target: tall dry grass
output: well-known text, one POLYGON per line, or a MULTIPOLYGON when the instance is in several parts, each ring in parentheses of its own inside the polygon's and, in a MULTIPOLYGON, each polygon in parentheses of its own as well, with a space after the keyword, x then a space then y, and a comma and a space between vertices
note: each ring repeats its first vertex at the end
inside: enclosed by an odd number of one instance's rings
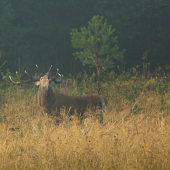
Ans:
MULTIPOLYGON (((45 169, 123 169, 127 170, 136 169, 170 169, 170 115, 170 101, 169 97, 170 93, 168 88, 163 89, 163 93, 158 81, 153 79, 145 82, 136 82, 132 81, 124 82, 118 82, 107 84, 103 84, 103 93, 108 99, 108 104, 104 118, 103 124, 98 123, 94 118, 89 116, 82 123, 74 116, 71 122, 62 110, 63 120, 58 124, 56 119, 42 113, 40 108, 37 105, 36 90, 13 86, 5 90, 1 90, 0 113, 0 169, 45 169)), ((59 89, 64 93, 70 93, 67 87, 59 89)), ((162 83, 162 88, 164 87, 162 83)))

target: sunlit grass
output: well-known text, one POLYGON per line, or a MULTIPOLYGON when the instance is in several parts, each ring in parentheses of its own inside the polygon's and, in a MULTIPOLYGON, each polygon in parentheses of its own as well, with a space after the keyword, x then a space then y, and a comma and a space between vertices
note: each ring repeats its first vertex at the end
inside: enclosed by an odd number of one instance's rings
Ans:
MULTIPOLYGON (((169 108, 170 104, 169 93, 169 89, 162 90, 158 85, 156 79, 144 82, 136 82, 132 81, 124 82, 118 82, 110 84, 103 84, 104 88, 103 94, 108 98, 108 105, 104 117, 103 124, 99 123, 95 118, 89 116, 81 124, 78 118, 73 116, 71 120, 62 111, 63 119, 58 124, 57 118, 50 117, 49 115, 43 114, 38 106, 35 91, 30 88, 20 87, 13 86, 5 90, 1 90, 0 113, 0 169, 90 169, 140 169, 170 169, 170 163, 169 159, 170 155, 170 112, 169 108)), ((72 93, 65 87, 60 87, 60 91, 64 93, 72 93)))

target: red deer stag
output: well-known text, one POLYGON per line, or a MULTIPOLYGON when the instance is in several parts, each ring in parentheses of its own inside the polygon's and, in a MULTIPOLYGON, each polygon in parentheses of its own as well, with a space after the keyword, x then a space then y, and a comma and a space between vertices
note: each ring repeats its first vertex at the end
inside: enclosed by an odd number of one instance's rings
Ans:
MULTIPOLYGON (((49 70, 44 76, 40 77, 39 71, 38 74, 39 74, 39 78, 34 78, 29 75, 26 71, 24 72, 28 75, 29 79, 27 80, 21 80, 18 74, 18 72, 16 72, 16 74, 19 80, 20 81, 16 82, 9 76, 10 79, 12 83, 17 84, 27 83, 31 82, 35 82, 36 85, 39 86, 38 92, 37 93, 38 103, 41 109, 45 112, 50 114, 51 112, 56 111, 56 107, 58 102, 56 101, 58 100, 55 93, 53 91, 51 85, 54 83, 58 84, 62 82, 62 79, 63 75, 61 75, 58 73, 58 69, 55 77, 51 78, 51 74, 50 72, 52 65, 51 66, 49 70), (58 81, 57 82, 56 78, 58 74, 60 76, 60 80, 58 81)), ((37 70, 38 70, 38 66, 36 64, 37 70)))
MULTIPOLYGON (((92 94, 88 95, 76 95, 70 96, 59 93, 54 93, 51 86, 54 82, 57 84, 61 83, 63 75, 60 75, 57 68, 57 73, 55 77, 51 79, 51 75, 50 71, 52 66, 51 65, 49 72, 48 72, 43 76, 39 78, 36 78, 30 77, 30 75, 25 71, 29 78, 29 80, 21 80, 17 72, 16 73, 17 77, 19 78, 19 82, 16 82, 9 76, 12 83, 17 84, 32 82, 36 82, 35 84, 40 87, 39 88, 37 94, 39 106, 43 109, 44 112, 50 113, 57 110, 57 115, 61 114, 60 113, 60 109, 63 105, 64 106, 66 107, 66 111, 70 117, 74 113, 76 109, 78 116, 81 116, 82 119, 84 113, 88 108, 94 111, 95 111, 98 105, 103 112, 108 101, 103 97, 99 95, 92 94), (56 81, 57 74, 58 75, 60 76, 60 80, 56 81)), ((102 114, 101 112, 100 120, 104 119, 103 118, 102 114)), ((36 66, 38 70, 38 66, 36 64, 36 66)))

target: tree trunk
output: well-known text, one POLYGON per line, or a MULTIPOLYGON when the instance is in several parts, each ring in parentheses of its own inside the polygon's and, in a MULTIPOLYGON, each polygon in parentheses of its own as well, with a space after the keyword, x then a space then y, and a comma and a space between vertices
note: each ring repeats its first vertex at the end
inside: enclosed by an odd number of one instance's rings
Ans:
POLYGON ((97 70, 97 82, 98 86, 97 89, 98 95, 100 93, 101 85, 101 80, 100 69, 98 65, 97 70))
POLYGON ((98 95, 100 93, 101 85, 101 81, 100 68, 98 62, 98 57, 96 53, 95 57, 95 61, 97 72, 97 85, 98 85, 97 89, 98 95))

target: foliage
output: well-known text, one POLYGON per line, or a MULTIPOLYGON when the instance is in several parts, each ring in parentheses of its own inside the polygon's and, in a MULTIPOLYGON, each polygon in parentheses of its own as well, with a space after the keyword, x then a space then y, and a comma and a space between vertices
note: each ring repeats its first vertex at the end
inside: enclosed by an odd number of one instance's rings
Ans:
POLYGON ((130 72, 126 72, 124 76, 122 78, 123 81, 127 81, 131 79, 132 78, 132 74, 130 72))
POLYGON ((136 104, 135 104, 133 108, 132 110, 131 108, 131 112, 136 115, 141 113, 142 108, 136 104))
POLYGON ((111 71, 114 67, 114 60, 118 60, 121 61, 123 60, 123 56, 124 50, 120 51, 118 46, 117 45, 117 41, 118 37, 117 36, 113 36, 116 29, 112 29, 112 26, 107 24, 107 20, 106 19, 103 24, 103 16, 100 19, 99 15, 95 16, 91 19, 91 22, 88 22, 88 27, 82 27, 79 33, 77 29, 72 29, 71 36, 72 41, 71 39, 72 44, 75 49, 79 50, 74 53, 75 58, 79 58, 83 64, 84 65, 89 65, 89 67, 95 68, 97 73, 98 90, 98 94, 100 90, 100 83, 102 74, 106 73, 110 68, 111 71))
MULTIPOLYGON (((10 73, 8 69, 7 69, 5 74, 2 72, 0 72, 0 76, 2 77, 2 82, 0 83, 0 87, 3 88, 8 88, 11 84, 10 80, 9 79, 9 75, 10 73)), ((11 75, 12 75, 12 74, 11 73, 11 75)))
POLYGON ((18 60, 18 55, 22 55, 25 54, 26 50, 26 45, 25 37, 26 33, 28 33, 29 28, 21 27, 20 24, 15 24, 16 17, 14 13, 14 9, 12 5, 12 2, 14 1, 8 0, 1 0, 0 3, 0 26, 1 24, 0 31, 0 50, 2 54, 1 59, 3 63, 6 62, 6 69, 4 66, 2 70, 4 72, 10 67, 12 68, 16 63, 18 60))
POLYGON ((105 20, 103 24, 102 22, 104 17, 94 16, 91 20, 91 22, 88 22, 88 27, 82 27, 80 32, 79 33, 77 29, 72 29, 71 36, 72 40, 72 44, 75 49, 80 49, 80 52, 75 52, 74 55, 75 57, 80 59, 82 61, 83 65, 88 65, 91 67, 96 67, 97 63, 98 62, 99 62, 99 66, 103 68, 105 72, 106 68, 113 68, 114 64, 113 59, 123 60, 123 56, 121 50, 120 52, 118 46, 116 45, 118 37, 117 36, 113 37, 115 30, 116 29, 112 29, 112 26, 107 24, 107 20, 105 20), (94 60, 97 58, 98 56, 98 60, 94 60))
POLYGON ((160 83, 159 81, 157 85, 156 92, 159 94, 165 94, 168 88, 168 84, 167 83, 163 83, 161 80, 160 83))

